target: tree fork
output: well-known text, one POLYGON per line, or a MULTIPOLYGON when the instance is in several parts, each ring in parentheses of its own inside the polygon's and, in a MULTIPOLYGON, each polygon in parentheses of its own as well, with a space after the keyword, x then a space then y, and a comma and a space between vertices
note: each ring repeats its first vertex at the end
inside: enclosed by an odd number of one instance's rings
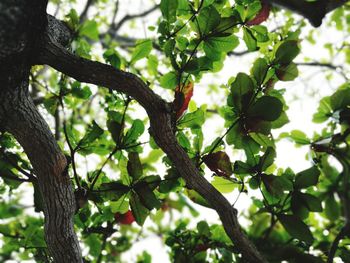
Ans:
POLYGON ((187 154, 178 143, 172 130, 170 108, 169 104, 152 91, 142 80, 133 74, 112 68, 112 66, 78 57, 68 51, 57 42, 49 27, 45 37, 41 42, 40 52, 36 63, 41 64, 46 64, 63 73, 81 82, 89 83, 109 88, 126 94, 132 97, 144 107, 149 117, 151 126, 151 131, 157 143, 163 150, 171 160, 187 183, 187 186, 195 190, 206 199, 211 206, 219 215, 227 234, 241 253, 246 262, 266 262, 255 247, 242 231, 238 222, 235 210, 223 195, 216 190, 199 172, 190 159, 187 154))

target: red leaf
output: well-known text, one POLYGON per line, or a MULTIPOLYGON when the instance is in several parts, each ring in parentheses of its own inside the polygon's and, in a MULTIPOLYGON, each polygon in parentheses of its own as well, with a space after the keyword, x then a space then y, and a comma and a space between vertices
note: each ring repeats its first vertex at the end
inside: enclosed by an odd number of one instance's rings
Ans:
POLYGON ((230 159, 228 155, 224 152, 221 151, 213 153, 203 156, 203 160, 210 170, 214 172, 219 176, 228 177, 233 173, 230 159))
POLYGON ((174 105, 176 112, 176 119, 179 119, 187 109, 190 100, 193 95, 193 84, 194 83, 190 82, 185 86, 182 86, 181 91, 178 85, 176 88, 175 92, 175 96, 174 105))
POLYGON ((119 213, 115 213, 114 217, 117 223, 127 225, 131 225, 135 220, 134 215, 133 217, 132 211, 128 210, 127 212, 123 214, 119 213))
POLYGON ((269 16, 270 10, 270 5, 264 0, 262 2, 261 0, 262 7, 259 12, 254 18, 247 22, 246 21, 246 25, 250 26, 257 25, 261 24, 262 22, 266 21, 269 16))

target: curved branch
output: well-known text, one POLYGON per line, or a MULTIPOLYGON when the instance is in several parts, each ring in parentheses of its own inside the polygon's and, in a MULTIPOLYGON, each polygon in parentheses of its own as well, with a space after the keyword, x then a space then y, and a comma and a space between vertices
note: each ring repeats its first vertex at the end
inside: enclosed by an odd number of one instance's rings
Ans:
POLYGON ((248 239, 241 229, 234 209, 224 196, 215 189, 199 172, 183 149, 176 140, 171 127, 170 105, 156 94, 138 77, 130 73, 118 70, 108 65, 78 57, 66 50, 51 38, 49 33, 45 41, 42 42, 41 52, 38 57, 38 64, 46 64, 65 74, 74 78, 79 81, 93 84, 104 87, 124 93, 132 97, 136 100, 145 108, 150 120, 150 131, 156 142, 168 156, 186 182, 188 188, 192 188, 205 198, 208 202, 218 213, 226 232, 242 255, 246 262, 266 262, 254 246, 248 239))
POLYGON ((123 17, 117 24, 112 24, 111 29, 111 31, 115 31, 113 33, 114 36, 118 30, 122 27, 122 25, 128 21, 129 21, 136 18, 144 17, 148 15, 153 12, 159 8, 159 5, 156 5, 141 13, 137 14, 130 15, 128 14, 123 17))

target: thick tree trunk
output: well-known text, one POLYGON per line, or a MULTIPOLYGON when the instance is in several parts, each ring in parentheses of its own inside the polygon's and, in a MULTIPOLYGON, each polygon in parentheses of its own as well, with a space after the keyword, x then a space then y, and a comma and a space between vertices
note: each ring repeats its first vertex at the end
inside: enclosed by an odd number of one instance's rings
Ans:
POLYGON ((49 252, 55 262, 82 262, 81 252, 78 240, 74 231, 73 218, 76 206, 74 194, 71 182, 67 172, 67 161, 56 142, 46 122, 38 112, 28 93, 28 81, 32 58, 31 54, 35 54, 35 47, 47 25, 46 12, 46 1, 6 0, 0 0, 0 130, 9 132, 13 135, 23 148, 33 166, 43 198, 45 221, 45 237, 49 252))

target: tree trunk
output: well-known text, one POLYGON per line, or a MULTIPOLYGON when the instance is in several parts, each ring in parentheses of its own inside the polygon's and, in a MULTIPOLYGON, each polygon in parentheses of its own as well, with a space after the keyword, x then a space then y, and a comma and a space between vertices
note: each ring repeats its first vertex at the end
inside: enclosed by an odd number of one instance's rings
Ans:
POLYGON ((78 240, 74 231, 73 217, 76 208, 74 194, 71 182, 67 172, 67 161, 56 142, 46 122, 38 112, 28 93, 29 72, 31 67, 32 55, 37 44, 47 25, 46 12, 46 1, 21 1, 5 0, 0 2, 0 107, 0 130, 9 132, 13 135, 23 148, 33 167, 43 199, 45 222, 45 237, 49 252, 55 262, 82 262, 81 252, 78 240))

